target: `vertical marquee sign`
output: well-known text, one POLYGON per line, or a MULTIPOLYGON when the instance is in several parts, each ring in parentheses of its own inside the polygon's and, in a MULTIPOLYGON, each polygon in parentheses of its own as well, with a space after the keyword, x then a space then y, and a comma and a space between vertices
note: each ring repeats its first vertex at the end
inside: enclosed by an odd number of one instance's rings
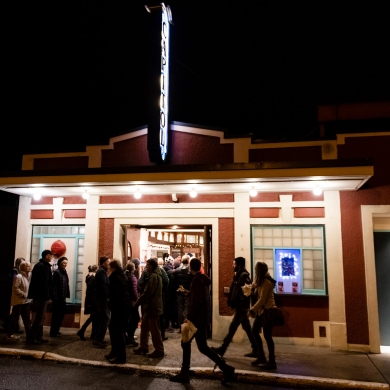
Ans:
POLYGON ((167 161, 168 151, 168 134, 169 124, 168 120, 169 106, 169 40, 170 24, 172 24, 172 16, 170 8, 163 3, 157 6, 145 6, 146 10, 152 15, 151 24, 149 31, 149 81, 148 114, 148 132, 147 145, 150 161, 156 163, 167 161))

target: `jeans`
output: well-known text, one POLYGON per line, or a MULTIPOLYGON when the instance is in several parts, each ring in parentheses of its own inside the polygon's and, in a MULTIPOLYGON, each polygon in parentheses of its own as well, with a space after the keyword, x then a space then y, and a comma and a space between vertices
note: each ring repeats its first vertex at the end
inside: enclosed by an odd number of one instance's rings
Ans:
POLYGON ((273 326, 269 324, 263 324, 263 315, 259 315, 261 316, 256 316, 252 327, 252 331, 253 337, 255 341, 257 349, 259 353, 259 357, 265 357, 262 341, 260 335, 261 328, 263 327, 263 333, 267 344, 269 355, 269 362, 274 363, 275 361, 274 343, 272 337, 272 332, 273 326))
POLYGON ((20 314, 22 317, 27 337, 29 336, 30 328, 31 330, 30 309, 30 305, 31 304, 27 303, 26 304, 14 305, 12 308, 12 312, 10 316, 10 318, 7 335, 10 336, 15 333, 18 329, 19 327, 19 323, 18 325, 20 314))
POLYGON ((97 312, 96 316, 97 316, 97 324, 96 332, 94 340, 102 342, 104 340, 110 320, 111 314, 110 310, 108 306, 108 300, 104 299, 102 300, 96 300, 97 312))
POLYGON ((157 352, 164 352, 164 347, 161 334, 159 316, 151 317, 147 316, 142 318, 141 327, 140 344, 140 348, 144 350, 145 352, 149 350, 149 333, 151 334, 153 346, 157 352))
POLYGON ((181 342, 183 353, 182 372, 188 374, 190 366, 191 356, 191 344, 193 339, 195 338, 199 351, 210 359, 223 371, 226 369, 226 362, 215 352, 207 345, 207 331, 206 327, 200 327, 197 331, 191 339, 191 340, 185 343, 181 342))
POLYGON ((178 320, 178 324, 181 325, 187 317, 189 305, 189 295, 185 295, 182 293, 177 293, 177 306, 178 320))
POLYGON ((240 324, 246 333, 251 344, 253 350, 257 350, 256 343, 252 333, 250 322, 248 316, 248 312, 246 309, 242 310, 243 309, 237 309, 231 322, 229 326, 229 330, 227 336, 224 338, 222 346, 223 349, 226 350, 233 338, 240 324))
POLYGON ((111 311, 111 319, 109 324, 109 328, 111 345, 111 349, 110 356, 115 357, 121 360, 126 360, 126 343, 125 334, 128 316, 128 311, 126 310, 118 309, 111 311))
POLYGON ((34 299, 33 304, 33 305, 35 312, 35 317, 31 327, 30 337, 29 335, 28 339, 31 340, 29 339, 41 340, 43 336, 43 325, 45 317, 47 306, 49 302, 49 300, 34 299))
POLYGON ((52 303, 52 315, 50 332, 50 336, 56 336, 58 333, 62 324, 66 311, 66 301, 56 300, 55 299, 52 303))

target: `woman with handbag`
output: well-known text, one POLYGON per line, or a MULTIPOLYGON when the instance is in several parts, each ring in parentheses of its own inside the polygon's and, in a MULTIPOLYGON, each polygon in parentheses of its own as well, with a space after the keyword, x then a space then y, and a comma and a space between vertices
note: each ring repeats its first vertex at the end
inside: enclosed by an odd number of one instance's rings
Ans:
POLYGON ((273 370, 277 368, 275 360, 274 343, 272 337, 272 331, 273 327, 272 322, 266 320, 266 310, 275 307, 274 292, 276 281, 272 278, 268 272, 268 267, 266 263, 262 262, 257 262, 255 268, 255 276, 253 286, 257 292, 257 302, 250 308, 249 313, 256 318, 255 319, 252 328, 252 333, 256 344, 257 350, 259 354, 257 359, 250 364, 255 365, 262 365, 261 368, 273 370), (263 328, 263 333, 267 344, 269 355, 268 362, 266 359, 260 335, 261 328, 263 328))

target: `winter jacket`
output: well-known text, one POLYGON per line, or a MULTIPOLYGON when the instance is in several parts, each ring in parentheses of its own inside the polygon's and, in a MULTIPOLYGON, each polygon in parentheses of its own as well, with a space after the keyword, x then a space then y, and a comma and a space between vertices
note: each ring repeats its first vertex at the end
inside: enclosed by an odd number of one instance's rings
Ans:
POLYGON ((255 312, 259 316, 263 313, 264 309, 268 309, 272 307, 276 307, 274 296, 274 290, 276 282, 268 273, 267 275, 262 284, 262 285, 257 287, 258 299, 256 303, 252 306, 250 310, 255 312))
POLYGON ((126 277, 122 268, 117 268, 110 274, 109 279, 109 306, 112 312, 124 312, 129 310, 130 306, 129 286, 128 281, 126 277))
POLYGON ((109 278, 106 271, 103 267, 100 267, 96 273, 94 283, 94 289, 95 299, 102 301, 107 300, 108 300, 109 296, 109 278))
POLYGON ((19 305, 28 303, 29 299, 27 298, 28 294, 30 279, 28 274, 24 272, 21 272, 15 276, 13 283, 12 292, 11 302, 11 306, 19 305))
POLYGON ((138 292, 138 281, 134 273, 129 273, 131 272, 126 271, 125 275, 126 275, 128 282, 129 287, 129 291, 130 307, 134 307, 135 303, 137 300, 139 295, 138 292))
MULTIPOLYGON (((167 289, 169 284, 169 279, 167 274, 164 269, 163 269, 159 267, 154 271, 157 273, 161 276, 163 285, 162 287, 164 293, 167 289)), ((141 294, 145 288, 149 278, 149 274, 145 269, 138 281, 138 290, 141 294)))
POLYGON ((210 321, 210 315, 209 317, 210 309, 210 286, 211 282, 210 278, 206 275, 197 272, 193 277, 190 289, 189 307, 187 317, 187 319, 193 323, 197 328, 202 327, 208 326, 210 321))
POLYGON ((38 263, 34 267, 32 271, 29 289, 28 298, 40 300, 48 300, 53 299, 53 284, 51 268, 51 264, 41 258, 38 263))
POLYGON ((86 277, 85 281, 87 286, 86 288, 86 292, 84 306, 84 314, 90 314, 94 313, 98 310, 97 309, 94 296, 94 287, 95 273, 89 273, 86 277))
POLYGON ((161 271, 159 274, 158 268, 149 275, 148 282, 145 287, 141 295, 136 302, 136 306, 142 305, 142 315, 145 317, 156 317, 160 316, 163 312, 162 289, 162 280, 161 271))
POLYGON ((179 268, 171 275, 173 275, 175 284, 175 289, 177 290, 181 284, 185 289, 189 291, 193 277, 193 276, 190 272, 189 267, 185 266, 181 267, 183 268, 179 268))
POLYGON ((251 284, 251 280, 248 272, 245 268, 241 268, 239 271, 235 273, 230 289, 228 297, 228 306, 234 309, 245 310, 249 309, 250 305, 250 298, 244 295, 241 287, 247 284, 251 284))
POLYGON ((69 282, 68 275, 66 271, 59 268, 58 268, 54 271, 53 276, 53 300, 58 301, 64 301, 67 299, 65 298, 70 298, 69 282))

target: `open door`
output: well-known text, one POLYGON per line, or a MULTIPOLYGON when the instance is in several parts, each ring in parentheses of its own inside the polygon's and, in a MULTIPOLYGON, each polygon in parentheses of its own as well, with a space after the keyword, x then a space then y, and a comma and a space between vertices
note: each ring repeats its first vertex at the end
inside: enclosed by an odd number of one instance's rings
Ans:
MULTIPOLYGON (((204 226, 204 270, 205 274, 209 276, 212 281, 212 233, 211 226, 204 226)), ((209 304, 210 310, 210 316, 209 321, 208 332, 207 337, 211 337, 212 333, 212 288, 210 288, 209 304)))

